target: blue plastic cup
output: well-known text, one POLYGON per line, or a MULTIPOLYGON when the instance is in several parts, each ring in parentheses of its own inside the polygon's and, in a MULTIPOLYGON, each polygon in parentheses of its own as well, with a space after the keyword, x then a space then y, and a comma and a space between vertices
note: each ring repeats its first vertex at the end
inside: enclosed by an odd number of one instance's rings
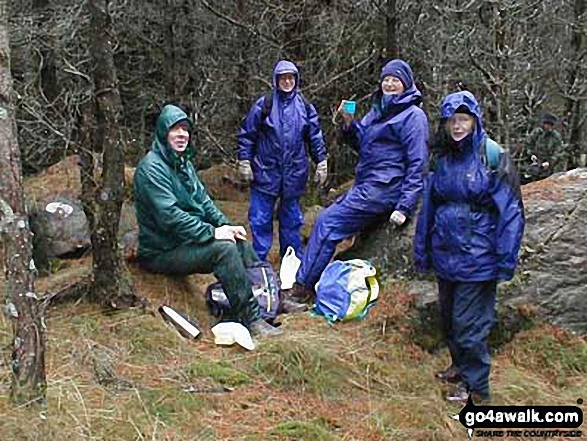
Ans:
POLYGON ((344 100, 343 103, 343 111, 346 113, 351 114, 351 115, 355 113, 356 107, 356 102, 354 101, 348 100, 344 100))

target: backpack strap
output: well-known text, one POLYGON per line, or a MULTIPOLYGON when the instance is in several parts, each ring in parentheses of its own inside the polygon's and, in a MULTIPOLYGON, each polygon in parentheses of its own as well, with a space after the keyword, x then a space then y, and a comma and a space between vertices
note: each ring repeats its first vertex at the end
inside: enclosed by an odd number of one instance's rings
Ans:
POLYGON ((481 157, 484 165, 492 170, 497 170, 501 159, 501 155, 506 151, 498 143, 491 139, 487 137, 481 147, 481 157))
POLYGON ((309 116, 310 110, 310 103, 303 94, 302 92, 298 92, 298 94, 301 98, 304 104, 306 110, 307 116, 309 116))
POLYGON ((273 91, 271 91, 264 96, 264 100, 261 112, 261 120, 263 123, 270 114, 272 109, 273 99, 273 91))

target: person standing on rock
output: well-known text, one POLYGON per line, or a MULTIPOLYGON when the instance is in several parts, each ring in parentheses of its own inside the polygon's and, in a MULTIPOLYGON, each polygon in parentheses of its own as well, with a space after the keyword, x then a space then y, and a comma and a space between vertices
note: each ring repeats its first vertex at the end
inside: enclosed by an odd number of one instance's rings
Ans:
POLYGON ((151 272, 182 276, 196 273, 207 274, 212 273, 220 280, 232 307, 224 317, 226 321, 242 322, 256 336, 273 336, 281 334, 281 330, 266 323, 261 317, 257 300, 253 295, 252 288, 245 267, 258 259, 253 249, 246 241, 245 227, 231 225, 230 221, 215 205, 202 185, 190 160, 193 155, 191 136, 192 122, 183 110, 173 105, 165 105, 156 121, 156 132, 151 151, 140 161, 134 177, 135 203, 139 228, 138 259, 141 267, 151 272))
POLYGON ((513 277, 525 224, 523 203, 516 171, 509 154, 495 142, 488 138, 483 128, 481 108, 471 92, 463 91, 446 96, 441 107, 441 124, 432 149, 435 153, 425 185, 422 207, 418 217, 414 246, 415 268, 421 272, 432 269, 437 277, 442 321, 450 352, 452 363, 447 369, 437 374, 438 379, 457 384, 446 396, 449 401, 466 401, 471 393, 474 400, 488 400, 490 396, 489 380, 490 368, 490 356, 488 348, 488 337, 494 322, 497 282, 509 280, 513 277))
POLYGON ((423 186, 422 175, 427 159, 427 146, 429 131, 427 118, 420 106, 422 97, 414 82, 412 70, 408 64, 401 60, 393 60, 386 64, 381 71, 379 88, 373 95, 371 109, 360 122, 355 120, 353 114, 346 112, 344 101, 339 108, 343 115, 342 135, 351 146, 359 152, 359 157, 354 184, 350 190, 319 214, 311 233, 294 286, 289 294, 296 302, 312 302, 315 295, 315 285, 334 254, 336 245, 345 239, 359 233, 375 223, 390 221, 397 225, 403 225, 414 211, 423 186))
POLYGON ((266 260, 273 242, 273 218, 275 204, 279 198, 279 224, 280 255, 284 256, 288 247, 292 247, 298 257, 302 254, 302 244, 300 232, 304 222, 300 199, 305 192, 309 170, 307 147, 311 157, 316 164, 315 183, 319 186, 324 186, 327 178, 327 154, 317 112, 313 105, 307 101, 300 91, 300 78, 298 70, 294 63, 282 59, 276 66, 273 75, 273 91, 258 99, 244 120, 238 138, 238 172, 243 181, 250 183, 250 197, 249 220, 253 238, 253 246, 261 260, 266 260))

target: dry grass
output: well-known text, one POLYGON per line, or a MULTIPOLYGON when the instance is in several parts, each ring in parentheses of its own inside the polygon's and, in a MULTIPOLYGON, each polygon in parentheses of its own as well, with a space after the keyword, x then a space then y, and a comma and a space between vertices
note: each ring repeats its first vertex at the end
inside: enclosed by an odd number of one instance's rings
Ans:
MULTIPOLYGON (((48 411, 13 408, 8 399, 9 377, 7 349, 0 370, 0 432, 4 440, 256 440, 451 440, 463 437, 465 431, 447 416, 460 409, 442 399, 445 388, 433 380, 433 373, 447 363, 447 354, 431 355, 414 345, 402 324, 402 287, 386 286, 381 300, 367 320, 333 327, 310 314, 283 317, 284 337, 261 343, 256 352, 216 347, 208 330, 198 342, 186 342, 156 316, 133 310, 107 316, 91 304, 61 305, 49 311, 47 368, 48 380, 48 411)), ((547 326, 521 334, 495 357, 492 381, 495 404, 572 404, 587 391, 587 345, 585 340, 547 326)), ((201 295, 203 286, 211 281, 209 277, 193 276, 181 281, 145 274, 132 267, 135 285, 156 303, 165 301, 197 316, 205 329, 210 325, 201 295)), ((0 321, 0 344, 5 350, 10 338, 9 325, 3 317, 0 321)))

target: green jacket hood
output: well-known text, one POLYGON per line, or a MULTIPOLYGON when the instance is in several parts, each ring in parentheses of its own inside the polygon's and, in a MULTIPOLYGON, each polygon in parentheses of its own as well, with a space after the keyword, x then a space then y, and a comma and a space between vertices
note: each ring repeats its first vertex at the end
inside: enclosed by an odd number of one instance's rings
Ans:
MULTIPOLYGON (((179 122, 184 120, 188 122, 190 133, 193 128, 193 122, 183 110, 176 106, 172 105, 166 105, 162 110, 156 122, 156 133, 152 148, 153 150, 157 150, 163 155, 165 159, 171 163, 175 163, 174 158, 178 157, 168 144, 167 139, 170 129, 179 122)), ((192 159, 195 153, 191 137, 190 135, 190 140, 183 156, 187 159, 192 159)))

